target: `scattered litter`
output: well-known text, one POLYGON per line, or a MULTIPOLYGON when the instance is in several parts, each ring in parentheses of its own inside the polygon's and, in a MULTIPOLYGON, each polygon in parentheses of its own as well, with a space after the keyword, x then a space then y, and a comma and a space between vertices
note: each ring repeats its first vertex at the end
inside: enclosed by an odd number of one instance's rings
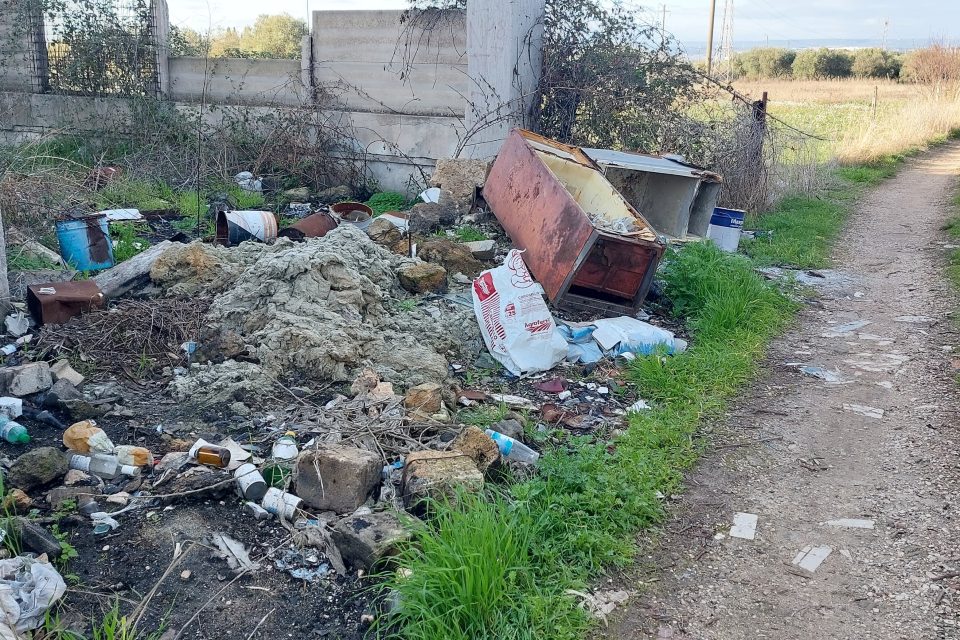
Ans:
POLYGON ((554 378, 552 379, 540 382, 534 384, 534 387, 539 390, 549 393, 560 393, 566 390, 567 385, 565 380, 558 378, 554 378))
POLYGON ((318 553, 312 552, 305 553, 301 550, 287 548, 274 561, 274 565, 278 570, 285 571, 294 578, 310 582, 314 582, 328 575, 331 569, 329 564, 321 561, 318 553))
POLYGON ((803 374, 821 379, 829 383, 839 383, 843 381, 839 372, 836 370, 831 371, 821 366, 807 365, 801 365, 800 370, 803 374))
POLYGON ((568 390, 564 390, 558 394, 558 399, 562 401, 566 400, 572 397, 572 392, 568 390))
POLYGON ((489 398, 494 401, 505 405, 510 408, 517 409, 528 409, 532 410, 537 409, 537 405, 525 398, 518 396, 506 394, 489 394, 489 398))
POLYGON ((106 217, 108 221, 112 222, 125 221, 134 221, 143 220, 143 217, 141 213, 138 209, 130 208, 124 209, 112 209, 99 212, 98 214, 106 217))
POLYGON ((606 625, 607 623, 607 617, 619 604, 623 604, 629 600, 630 594, 625 591, 598 591, 591 593, 587 593, 575 590, 569 589, 564 592, 567 595, 575 596, 581 599, 581 606, 583 606, 606 625))
POLYGON ((262 192, 262 181, 254 176, 254 174, 248 171, 244 171, 235 175, 234 179, 237 185, 243 190, 253 192, 262 192))
POLYGON ((797 555, 793 560, 793 564, 803 569, 812 573, 816 571, 822 563, 832 552, 831 546, 806 546, 797 555))
POLYGON ((895 318, 895 322, 911 324, 929 324, 935 320, 931 317, 919 315, 906 315, 904 316, 899 316, 895 318))
POLYGON ((430 203, 439 203, 442 190, 438 187, 431 187, 420 193, 419 196, 423 202, 430 203))
POLYGON ((750 540, 754 540, 758 521, 758 515, 744 512, 738 512, 734 514, 732 526, 729 533, 730 537, 750 540))
POLYGON ((881 419, 885 412, 883 409, 857 404, 844 404, 842 409, 870 418, 877 419, 881 419))
POLYGON ((874 529, 874 520, 870 519, 861 519, 843 518, 821 522, 820 524, 829 526, 845 528, 874 529))
POLYGON ((839 325, 828 327, 826 331, 821 333, 821 337, 841 337, 846 336, 868 325, 872 324, 872 321, 868 320, 858 320, 839 325))
POLYGON ((5 328, 7 333, 15 338, 23 336, 29 329, 29 318, 21 311, 16 311, 5 317, 5 328))
POLYGON ((44 623, 46 613, 56 601, 60 599, 66 591, 65 582, 55 568, 47 562, 45 556, 36 559, 28 555, 23 555, 13 558, 0 560, 0 588, 3 594, 2 601, 3 621, 0 621, 0 638, 19 638, 21 633, 37 628, 44 623))
POLYGON ((634 412, 638 412, 644 410, 648 410, 652 408, 644 399, 639 399, 634 403, 627 408, 627 413, 634 412))
POLYGON ((251 560, 248 552, 243 544, 224 533, 215 533, 211 535, 211 542, 219 551, 219 555, 227 561, 229 567, 236 571, 255 571, 259 569, 259 565, 251 560))

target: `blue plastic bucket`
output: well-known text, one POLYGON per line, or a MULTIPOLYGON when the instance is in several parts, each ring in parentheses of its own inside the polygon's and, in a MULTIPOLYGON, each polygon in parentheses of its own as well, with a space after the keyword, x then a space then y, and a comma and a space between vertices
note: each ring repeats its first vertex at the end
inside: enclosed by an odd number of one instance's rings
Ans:
POLYGON ((104 216, 90 216, 85 218, 60 221, 56 222, 56 232, 60 248, 60 254, 64 260, 74 268, 81 271, 92 271, 110 268, 114 265, 113 248, 109 233, 108 219, 104 216))
POLYGON ((707 237, 711 239, 723 250, 730 252, 736 251, 738 247, 745 216, 745 211, 716 207, 711 217, 707 233, 707 237))

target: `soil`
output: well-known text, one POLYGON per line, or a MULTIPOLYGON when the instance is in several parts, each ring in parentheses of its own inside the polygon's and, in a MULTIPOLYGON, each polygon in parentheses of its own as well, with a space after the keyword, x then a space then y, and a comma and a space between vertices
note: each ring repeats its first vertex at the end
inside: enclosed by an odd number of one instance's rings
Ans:
POLYGON ((773 343, 758 380, 717 429, 716 444, 693 472, 659 540, 643 555, 636 575, 614 579, 635 594, 599 635, 611 638, 807 639, 812 638, 960 638, 960 568, 958 502, 958 431, 956 295, 944 274, 945 257, 952 248, 941 228, 951 214, 950 200, 960 162, 960 144, 953 143, 908 163, 898 174, 861 199, 836 252, 837 271, 828 275, 791 330, 773 343), (794 558, 807 546, 826 546, 832 552, 813 573, 793 565, 794 558), (755 540, 730 538, 730 526, 737 511, 758 515, 755 540), (831 384, 799 372, 797 361, 839 371, 846 383, 831 384), (843 518, 873 520, 874 529, 829 526, 823 522, 843 518), (866 319, 872 323, 842 336, 828 336, 831 327, 866 319), (881 418, 866 417, 843 405, 862 405, 884 410, 881 418))

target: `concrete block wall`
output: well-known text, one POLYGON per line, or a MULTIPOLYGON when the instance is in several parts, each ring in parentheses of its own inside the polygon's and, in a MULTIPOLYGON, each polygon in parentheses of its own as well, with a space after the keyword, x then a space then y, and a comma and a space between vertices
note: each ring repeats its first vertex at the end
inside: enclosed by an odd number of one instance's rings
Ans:
POLYGON ((0 91, 18 91, 31 92, 41 90, 40 80, 37 76, 38 67, 44 63, 36 59, 40 49, 31 34, 32 26, 26 21, 18 0, 0 0, 0 91))
POLYGON ((169 87, 167 95, 170 99, 180 102, 200 102, 204 97, 208 104, 259 106, 302 106, 309 103, 311 91, 302 84, 300 60, 281 60, 179 57, 169 59, 169 87))

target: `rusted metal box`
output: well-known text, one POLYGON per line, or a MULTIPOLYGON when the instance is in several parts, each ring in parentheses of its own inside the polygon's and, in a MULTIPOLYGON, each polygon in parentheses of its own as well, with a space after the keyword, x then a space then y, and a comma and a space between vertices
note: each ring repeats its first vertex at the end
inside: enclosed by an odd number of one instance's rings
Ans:
POLYGON ((648 292, 664 250, 664 241, 638 211, 632 207, 606 179, 600 169, 580 148, 562 144, 515 128, 506 139, 491 169, 483 190, 484 198, 517 247, 525 251, 524 259, 531 272, 541 284, 551 302, 560 308, 574 308, 620 314, 635 314, 648 292))
POLYGON ((43 284, 30 285, 27 290, 27 303, 30 314, 38 324, 61 324, 73 317, 94 309, 104 308, 106 300, 96 283, 90 280, 71 282, 55 282, 43 284))

